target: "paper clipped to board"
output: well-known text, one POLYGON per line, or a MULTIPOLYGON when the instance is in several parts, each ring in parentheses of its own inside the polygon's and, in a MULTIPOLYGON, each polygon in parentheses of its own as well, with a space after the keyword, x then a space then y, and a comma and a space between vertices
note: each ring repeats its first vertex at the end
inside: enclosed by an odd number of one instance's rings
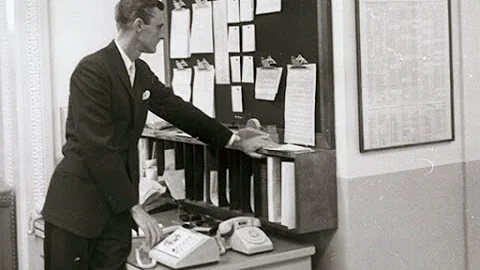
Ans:
POLYGON ((171 25, 170 48, 170 58, 174 59, 178 59, 189 58, 190 56, 190 9, 180 9, 178 10, 172 10, 171 17, 171 25))
POLYGON ((190 53, 213 53, 213 37, 212 14, 212 3, 209 1, 198 3, 193 3, 192 8, 193 13, 192 18, 191 34, 190 43, 190 53))
POLYGON ((190 102, 192 89, 191 90, 192 73, 192 69, 190 68, 178 69, 180 68, 174 68, 173 71, 172 88, 175 94, 176 95, 180 97, 185 101, 190 102))
POLYGON ((215 70, 213 66, 209 66, 208 68, 203 68, 195 65, 194 70, 195 70, 193 86, 192 102, 194 106, 198 108, 206 114, 211 117, 215 117, 214 104, 214 78, 215 70))
POLYGON ((285 136, 284 141, 287 143, 291 143, 303 145, 314 146, 315 144, 315 110, 316 88, 316 79, 317 73, 316 64, 306 64, 299 67, 292 65, 287 65, 287 80, 286 85, 284 118, 285 122, 285 136))
POLYGON ((255 89, 255 98, 261 100, 266 100, 271 101, 275 100, 276 95, 277 95, 281 79, 283 68, 279 67, 275 67, 269 68, 258 67, 256 72, 255 89))

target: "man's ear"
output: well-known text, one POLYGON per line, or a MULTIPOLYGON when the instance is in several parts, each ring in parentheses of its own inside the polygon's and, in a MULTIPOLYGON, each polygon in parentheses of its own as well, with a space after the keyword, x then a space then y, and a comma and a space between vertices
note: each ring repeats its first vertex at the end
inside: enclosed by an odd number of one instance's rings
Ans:
POLYGON ((145 24, 143 20, 139 18, 138 18, 136 19, 135 19, 132 25, 133 25, 133 30, 134 28, 135 32, 139 32, 142 31, 145 26, 145 24))

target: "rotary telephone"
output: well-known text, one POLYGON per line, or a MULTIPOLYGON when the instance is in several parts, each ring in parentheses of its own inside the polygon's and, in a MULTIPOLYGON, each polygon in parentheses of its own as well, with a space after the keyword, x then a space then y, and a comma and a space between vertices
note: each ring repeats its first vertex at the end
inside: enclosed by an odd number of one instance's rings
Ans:
POLYGON ((259 228, 261 225, 259 218, 251 217, 239 216, 241 217, 235 217, 224 221, 220 223, 217 232, 217 239, 221 240, 226 250, 231 249, 248 255, 273 250, 273 244, 266 234, 259 228))

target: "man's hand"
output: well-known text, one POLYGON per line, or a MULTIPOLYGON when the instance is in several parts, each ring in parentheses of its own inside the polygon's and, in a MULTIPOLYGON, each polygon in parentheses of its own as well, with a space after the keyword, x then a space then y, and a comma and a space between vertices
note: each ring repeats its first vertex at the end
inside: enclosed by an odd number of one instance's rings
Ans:
POLYGON ((154 246, 162 240, 163 232, 157 221, 144 210, 141 205, 136 205, 131 208, 131 213, 134 220, 139 227, 145 234, 146 240, 146 244, 149 249, 153 248, 154 246))
POLYGON ((240 150, 251 157, 256 158, 263 158, 264 156, 256 152, 258 150, 262 148, 276 145, 276 143, 272 141, 268 133, 266 133, 257 129, 247 127, 239 130, 235 136, 233 141, 232 148, 240 150))

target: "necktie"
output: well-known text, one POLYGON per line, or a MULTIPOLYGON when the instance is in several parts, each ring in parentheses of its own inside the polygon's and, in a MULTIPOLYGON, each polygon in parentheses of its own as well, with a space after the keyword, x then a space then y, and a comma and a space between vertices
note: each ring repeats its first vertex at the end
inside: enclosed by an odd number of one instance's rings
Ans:
POLYGON ((133 87, 135 75, 135 65, 133 62, 129 67, 128 69, 128 73, 131 85, 133 87))

